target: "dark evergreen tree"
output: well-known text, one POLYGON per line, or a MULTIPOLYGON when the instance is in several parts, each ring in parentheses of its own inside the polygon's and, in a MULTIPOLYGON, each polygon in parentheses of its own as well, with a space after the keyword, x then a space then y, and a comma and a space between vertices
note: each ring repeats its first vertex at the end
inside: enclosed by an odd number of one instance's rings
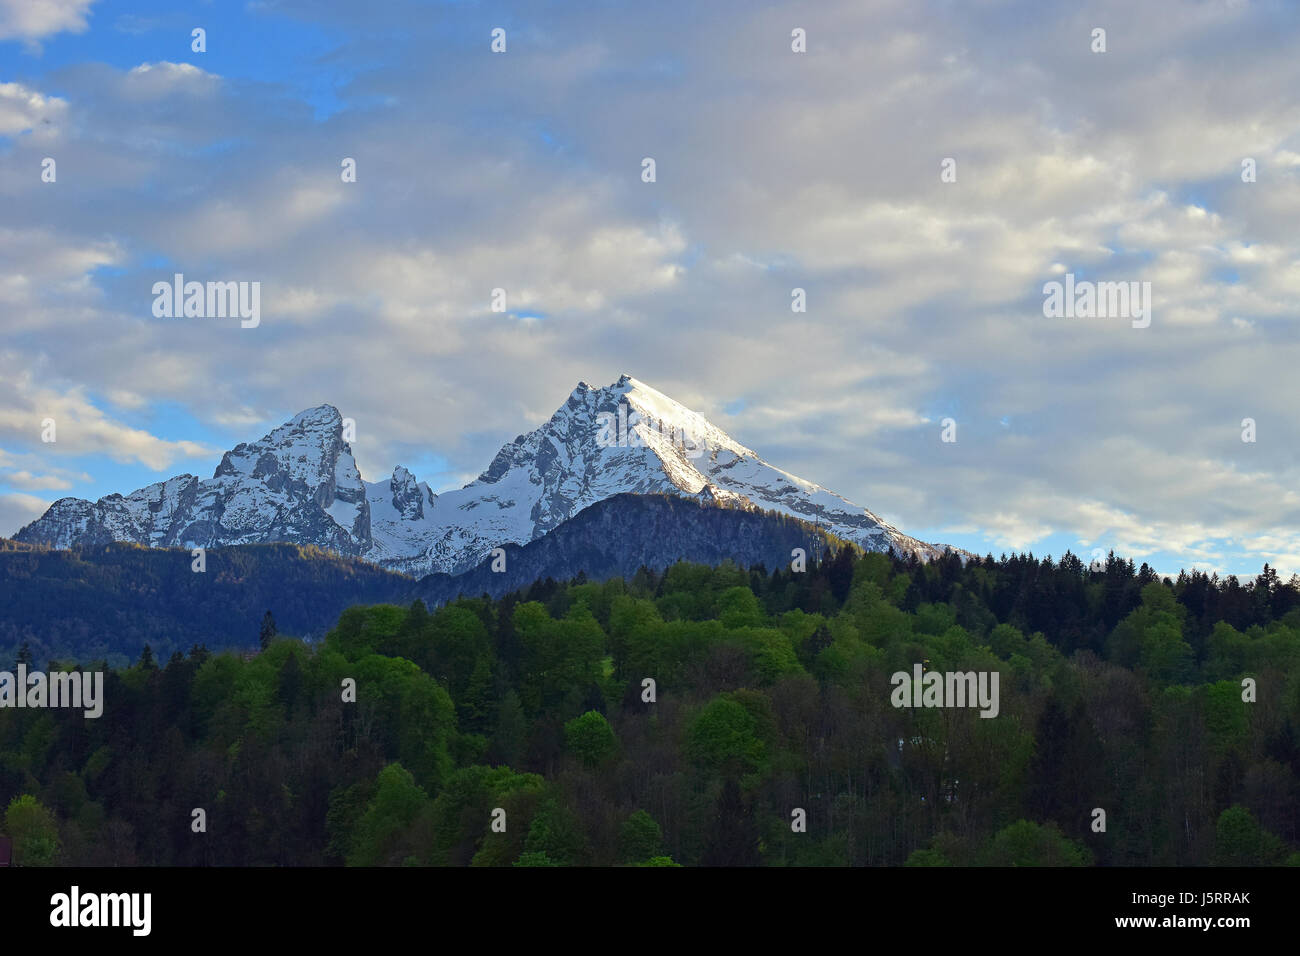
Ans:
POLYGON ((855 564, 855 556, 853 550, 847 547, 841 547, 834 555, 828 563, 827 574, 832 595, 837 605, 843 604, 849 593, 853 579, 855 564))
POLYGON ((269 608, 265 613, 260 626, 259 635, 259 643, 262 650, 266 650, 277 635, 277 630, 274 618, 269 608))
POLYGON ((818 624, 817 628, 804 643, 801 649, 800 659, 806 668, 811 668, 819 654, 833 643, 833 636, 825 622, 818 624))

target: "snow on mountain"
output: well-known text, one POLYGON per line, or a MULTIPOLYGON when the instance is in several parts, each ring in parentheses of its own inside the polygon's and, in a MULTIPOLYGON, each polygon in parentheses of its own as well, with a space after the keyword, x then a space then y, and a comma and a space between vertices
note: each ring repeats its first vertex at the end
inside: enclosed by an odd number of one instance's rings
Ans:
POLYGON ((582 382, 547 423, 503 446, 481 476, 464 487, 437 495, 400 465, 388 481, 364 482, 343 434, 340 413, 328 404, 307 410, 253 444, 242 444, 226 454, 210 480, 183 475, 124 496, 113 494, 94 503, 66 497, 17 534, 18 540, 61 547, 121 540, 157 546, 205 546, 280 541, 315 544, 412 574, 458 573, 479 564, 495 546, 533 541, 592 504, 618 494, 664 493, 779 511, 817 524, 870 550, 910 552, 928 560, 942 550, 904 535, 869 511, 817 485, 776 468, 698 414, 626 374, 611 386, 596 389, 582 382))

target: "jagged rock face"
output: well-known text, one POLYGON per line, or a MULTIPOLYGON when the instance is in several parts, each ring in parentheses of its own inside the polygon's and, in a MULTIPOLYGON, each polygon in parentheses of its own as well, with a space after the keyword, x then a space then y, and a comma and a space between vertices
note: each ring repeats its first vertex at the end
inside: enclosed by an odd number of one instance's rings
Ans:
POLYGON ((398 466, 390 482, 389 487, 393 509, 406 521, 418 521, 424 517, 424 509, 426 501, 432 506, 434 497, 425 486, 418 484, 412 474, 405 467, 398 466))
POLYGON ((241 444, 224 455, 211 480, 183 475, 142 488, 128 496, 110 495, 94 503, 68 498, 56 502, 42 518, 18 532, 18 539, 63 548, 79 544, 126 541, 155 546, 207 547, 281 541, 318 544, 344 554, 359 555, 369 547, 369 507, 364 487, 348 444, 342 440, 341 415, 331 406, 322 406, 304 412, 255 443, 241 444))
POLYGON ((870 512, 814 484, 777 469, 698 414, 627 375, 610 387, 596 389, 582 383, 545 425, 503 447, 487 470, 464 490, 443 495, 440 501, 470 492, 474 501, 495 504, 494 531, 486 539, 520 543, 535 539, 593 503, 620 493, 667 493, 782 512, 815 523, 870 550, 912 552, 929 559, 942 551, 900 533, 870 512))
POLYGON ((941 550, 901 534, 865 508, 772 466, 693 411, 627 375, 605 389, 580 384, 547 423, 505 445, 478 479, 463 488, 437 495, 400 465, 388 481, 364 482, 342 433, 339 411, 327 405, 309 409, 253 444, 242 444, 226 454, 210 480, 183 475, 124 496, 112 495, 93 503, 71 498, 57 501, 43 517, 17 533, 18 540, 61 547, 119 540, 159 546, 213 546, 280 541, 315 544, 410 574, 457 573, 476 567, 493 548, 536 540, 591 505, 616 495, 661 493, 781 512, 815 523, 870 550, 893 549, 930 559, 941 550))

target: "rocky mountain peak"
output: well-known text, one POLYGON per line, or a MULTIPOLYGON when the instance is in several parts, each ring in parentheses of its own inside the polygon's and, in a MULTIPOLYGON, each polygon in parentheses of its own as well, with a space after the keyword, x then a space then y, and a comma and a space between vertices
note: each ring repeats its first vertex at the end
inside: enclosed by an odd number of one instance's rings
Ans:
POLYGON ((890 548, 931 558, 939 550, 901 534, 870 512, 815 484, 775 468, 700 414, 626 373, 609 386, 593 387, 582 381, 547 422, 505 444, 479 478, 462 488, 435 494, 402 465, 386 481, 364 482, 342 432, 342 416, 332 404, 308 408, 253 443, 242 443, 224 455, 211 480, 182 475, 123 496, 111 495, 94 502, 61 498, 42 518, 18 532, 17 540, 60 547, 117 540, 155 545, 205 546, 282 541, 314 544, 412 574, 456 573, 475 566, 496 546, 533 542, 591 505, 617 495, 664 494, 781 512, 813 522, 872 551, 890 548))

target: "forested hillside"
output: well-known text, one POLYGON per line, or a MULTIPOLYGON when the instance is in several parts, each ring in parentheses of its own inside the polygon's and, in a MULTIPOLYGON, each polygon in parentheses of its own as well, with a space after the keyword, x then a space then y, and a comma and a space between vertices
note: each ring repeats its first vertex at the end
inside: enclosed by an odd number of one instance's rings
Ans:
POLYGON ((351 607, 318 647, 282 636, 248 658, 196 649, 108 674, 104 716, 94 721, 68 711, 0 709, 0 823, 27 864, 446 865, 1115 865, 1296 864, 1300 842, 1300 588, 1266 571, 1247 583, 1190 575, 1171 582, 1112 557, 1104 570, 1026 557, 921 564, 845 549, 803 573, 685 565, 604 582, 543 582, 501 600, 462 600, 431 613, 422 605, 351 607), (995 671, 1001 676, 999 715, 987 720, 972 708, 895 708, 890 675, 917 665, 941 671, 995 671), (193 832, 194 809, 206 810, 206 832, 193 832))
POLYGON ((115 543, 59 551, 0 539, 0 590, 5 595, 0 611, 0 662, 12 659, 25 645, 37 661, 69 656, 84 661, 103 659, 125 666, 137 657, 145 644, 164 657, 199 643, 215 648, 243 649, 257 646, 259 622, 270 608, 284 631, 300 636, 321 636, 344 609, 353 604, 408 600, 415 581, 355 558, 343 557, 317 547, 288 544, 259 544, 207 550, 204 573, 195 573, 190 550, 115 543))
POLYGON ((203 573, 196 573, 190 550, 114 542, 60 550, 0 539, 0 661, 12 659, 25 647, 38 662, 54 657, 128 665, 147 643, 162 658, 200 643, 214 650, 240 651, 257 647, 260 620, 269 609, 283 631, 314 642, 332 628, 343 610, 355 604, 409 603, 418 597, 434 608, 462 595, 499 597, 548 577, 565 580, 582 573, 595 580, 634 575, 641 565, 661 571, 680 559, 715 565, 729 557, 744 567, 788 561, 796 546, 812 557, 844 544, 825 530, 783 514, 716 505, 665 495, 621 495, 598 502, 527 545, 506 545, 502 559, 487 554, 479 565, 460 575, 433 574, 418 580, 313 545, 251 544, 207 549, 203 573))

